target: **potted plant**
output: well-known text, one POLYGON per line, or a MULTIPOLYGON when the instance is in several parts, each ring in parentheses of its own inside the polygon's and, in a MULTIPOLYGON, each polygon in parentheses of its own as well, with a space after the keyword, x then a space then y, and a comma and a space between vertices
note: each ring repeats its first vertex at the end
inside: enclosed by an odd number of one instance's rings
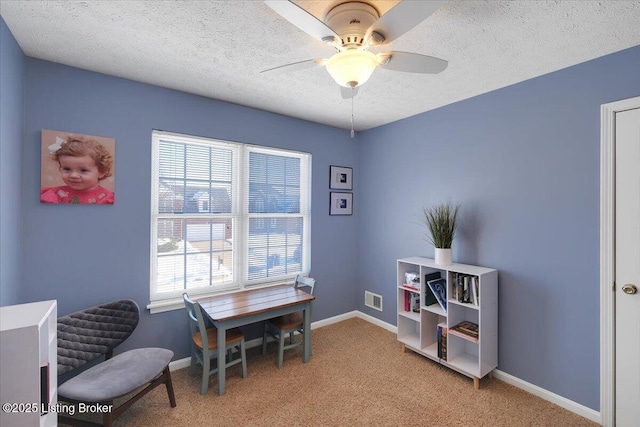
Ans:
POLYGON ((435 246, 435 263, 441 265, 450 265, 452 262, 451 251, 451 247, 455 234, 457 223, 457 218, 460 205, 453 205, 450 201, 430 207, 424 207, 421 216, 421 222, 427 226, 428 230, 427 239, 435 246))

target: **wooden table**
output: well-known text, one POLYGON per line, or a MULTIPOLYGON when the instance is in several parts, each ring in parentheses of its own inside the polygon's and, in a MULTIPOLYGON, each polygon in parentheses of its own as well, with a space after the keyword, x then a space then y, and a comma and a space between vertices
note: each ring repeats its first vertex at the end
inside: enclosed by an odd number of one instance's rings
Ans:
MULTIPOLYGON (((303 311, 304 324, 303 347, 302 355, 303 363, 307 363, 311 352, 310 328, 311 302, 316 298, 307 292, 297 289, 290 285, 280 285, 270 287, 260 288, 199 299, 198 302, 217 328, 218 332, 218 343, 224 343, 227 329, 265 320, 289 313, 303 311)), ((219 395, 225 395, 225 345, 218 345, 217 352, 218 381, 219 395)))

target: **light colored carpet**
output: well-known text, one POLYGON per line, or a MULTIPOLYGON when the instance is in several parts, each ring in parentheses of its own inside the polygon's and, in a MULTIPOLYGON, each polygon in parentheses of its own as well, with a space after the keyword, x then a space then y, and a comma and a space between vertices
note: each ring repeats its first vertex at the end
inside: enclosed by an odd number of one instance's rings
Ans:
POLYGON ((593 422, 499 380, 481 379, 480 390, 474 391, 472 380, 410 351, 403 353, 395 335, 364 320, 355 318, 312 331, 313 355, 307 365, 302 363, 300 349, 286 351, 283 369, 276 368, 277 344, 270 342, 266 356, 261 356, 259 347, 248 350, 248 377, 242 380, 238 364, 227 371, 226 395, 218 397, 216 376, 209 379, 209 393, 200 396, 200 367, 195 377, 189 377, 187 368, 171 372, 178 407, 170 408, 165 388, 161 386, 145 396, 115 422, 119 426, 372 426, 597 426, 593 422))

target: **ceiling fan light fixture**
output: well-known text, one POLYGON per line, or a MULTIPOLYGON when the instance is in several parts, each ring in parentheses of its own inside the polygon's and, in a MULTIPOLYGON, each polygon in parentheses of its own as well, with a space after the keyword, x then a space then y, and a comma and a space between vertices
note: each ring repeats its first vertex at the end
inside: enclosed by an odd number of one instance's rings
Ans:
POLYGON ((328 59, 326 66, 327 70, 333 79, 340 85, 344 87, 355 87, 364 84, 369 78, 375 69, 378 63, 376 55, 369 51, 365 51, 356 49, 349 49, 344 51, 336 53, 328 59))

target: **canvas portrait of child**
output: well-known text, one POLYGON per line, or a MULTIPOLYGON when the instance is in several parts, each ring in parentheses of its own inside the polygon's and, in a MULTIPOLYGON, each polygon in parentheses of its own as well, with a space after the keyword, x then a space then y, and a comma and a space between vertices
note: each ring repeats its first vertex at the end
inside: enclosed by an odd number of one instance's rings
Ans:
POLYGON ((115 139, 111 138, 49 130, 42 130, 41 137, 41 184, 40 199, 41 203, 66 204, 114 204, 115 194, 114 186, 115 178, 115 139))

